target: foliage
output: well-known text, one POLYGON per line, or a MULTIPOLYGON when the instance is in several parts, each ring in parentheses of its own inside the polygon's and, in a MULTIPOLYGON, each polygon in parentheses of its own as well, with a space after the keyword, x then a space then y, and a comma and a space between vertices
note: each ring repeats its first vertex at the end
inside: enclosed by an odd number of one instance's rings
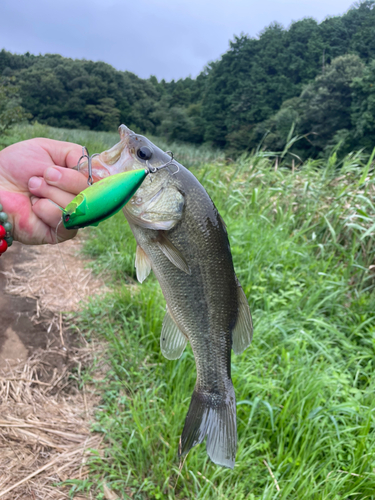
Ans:
MULTIPOLYGON (((350 53, 354 54, 366 63, 375 58, 375 17, 374 0, 368 0, 354 7, 341 17, 329 18, 319 24, 311 18, 293 23, 288 30, 276 23, 265 29, 256 40, 245 35, 235 38, 230 45, 230 49, 223 57, 208 68, 207 82, 202 102, 202 109, 206 120, 205 139, 219 146, 241 151, 258 147, 260 134, 271 127, 270 134, 274 133, 276 116, 283 102, 302 96, 307 105, 305 116, 304 109, 296 109, 303 121, 308 121, 313 107, 314 94, 308 92, 320 86, 319 78, 325 78, 324 86, 328 86, 327 73, 338 71, 337 61, 333 68, 329 66, 335 58, 350 53), (359 43, 364 29, 367 43, 359 43)), ((348 96, 348 85, 342 84, 336 86, 335 93, 343 91, 345 95, 336 99, 337 104, 344 107, 343 113, 350 117, 351 112, 350 105, 351 95, 348 96)), ((332 138, 343 126, 335 123, 336 116, 332 123, 327 125, 322 138, 328 134, 332 138)), ((313 148, 307 140, 301 147, 305 150, 305 157, 314 154, 318 154, 324 149, 320 145, 313 148)), ((350 84, 348 78, 358 76, 352 67, 353 61, 348 57, 340 62, 350 65, 345 80, 350 84)), ((328 94, 326 105, 322 92, 320 96, 321 107, 328 109, 333 102, 328 94)), ((276 147, 283 135, 277 133, 272 147, 276 147)))
POLYGON ((311 145, 320 151, 323 151, 327 144, 332 138, 332 134, 342 129, 350 129, 352 125, 351 122, 351 110, 352 92, 351 85, 355 78, 361 78, 364 66, 358 56, 352 55, 337 57, 323 74, 318 77, 303 90, 301 97, 303 112, 300 127, 303 133, 308 133, 310 137, 311 145))
POLYGON ((352 122, 355 126, 355 136, 356 138, 362 146, 369 148, 375 144, 375 60, 373 60, 364 70, 362 78, 356 78, 352 85, 354 95, 353 99, 352 114, 352 122))
MULTIPOLYGON (((40 124, 36 122, 32 125, 23 125, 15 126, 4 140, 4 146, 20 141, 38 137, 54 138, 58 140, 72 142, 87 146, 90 153, 97 153, 110 148, 119 141, 119 136, 118 132, 97 132, 84 130, 66 129, 60 129, 40 124)), ((170 141, 167 142, 162 139, 154 139, 153 136, 148 136, 150 140, 155 142, 165 151, 169 150, 173 151, 174 155, 177 160, 188 168, 199 164, 220 161, 224 161, 224 155, 222 151, 213 149, 207 145, 202 145, 193 147, 189 145, 178 142, 170 141)))
MULTIPOLYGON (((303 140, 294 146, 293 150, 301 155, 317 156, 330 151, 340 142, 341 152, 348 153, 355 144, 354 134, 348 132, 354 129, 356 122, 353 118, 353 109, 355 105, 353 101, 353 85, 356 80, 360 86, 365 66, 357 55, 346 55, 334 59, 331 65, 326 66, 324 73, 320 75, 312 82, 306 85, 300 96, 284 102, 279 111, 272 117, 258 126, 255 130, 258 134, 255 139, 259 140, 259 133, 269 132, 264 142, 265 147, 277 150, 282 150, 286 143, 290 129, 294 127, 296 133, 302 136, 303 140)), ((357 95, 357 100, 363 105, 366 97, 357 95)))
POLYGON ((189 142, 189 141, 199 143, 203 142, 204 126, 204 122, 201 116, 201 106, 198 104, 192 104, 186 108, 175 106, 170 109, 165 118, 157 129, 158 133, 170 140, 179 140, 189 142))
POLYGON ((99 131, 112 131, 122 122, 142 133, 162 135, 168 140, 179 140, 199 144, 203 142, 225 149, 228 156, 235 157, 258 148, 260 144, 275 151, 283 151, 292 128, 303 138, 291 150, 301 158, 329 156, 340 142, 339 154, 343 156, 352 149, 366 148, 369 154, 373 146, 373 92, 372 88, 375 54, 375 0, 366 0, 354 5, 345 15, 328 18, 319 23, 309 17, 292 23, 288 29, 277 23, 269 25, 255 39, 243 34, 235 37, 230 43, 229 50, 218 60, 209 64, 196 79, 187 78, 169 82, 159 81, 154 76, 144 80, 129 72, 118 71, 106 63, 83 60, 74 60, 51 54, 35 56, 29 54, 17 55, 0 50, 0 76, 13 78, 19 90, 22 106, 40 123, 56 127, 88 129, 99 131))
MULTIPOLYGON (((363 153, 350 154, 339 162, 334 152, 328 160, 310 160, 294 171, 280 161, 276 167, 274 154, 260 151, 228 165, 221 157, 196 163, 193 170, 217 205, 227 225, 236 271, 251 305, 255 327, 253 343, 241 356, 232 356, 232 371, 237 400, 238 446, 236 468, 232 471, 217 467, 208 460, 204 445, 193 448, 180 471, 177 456, 178 443, 195 381, 195 366, 190 346, 178 361, 168 361, 160 354, 159 339, 165 304, 160 288, 152 275, 141 286, 134 281, 134 239, 121 213, 89 232, 84 251, 94 259, 94 270, 107 276, 112 291, 103 298, 93 298, 73 322, 89 341, 100 337, 106 340, 110 366, 103 379, 93 381, 103 396, 92 430, 102 433, 106 447, 104 454, 97 454, 90 464, 91 476, 86 481, 72 480, 72 494, 94 485, 97 499, 103 498, 103 483, 124 498, 153 499, 218 498, 308 500, 362 498, 374 498, 375 485, 374 354, 375 328, 374 227, 375 209, 372 198, 375 189, 374 160, 363 153)), ((59 130, 38 126, 17 128, 19 138, 42 132, 86 144, 100 152, 117 139, 116 134, 59 130)), ((195 156, 185 151, 186 158, 195 156)))
POLYGON ((27 114, 20 104, 19 89, 14 84, 13 78, 2 78, 0 81, 0 134, 5 134, 14 124, 22 122, 31 117, 31 115, 27 114))

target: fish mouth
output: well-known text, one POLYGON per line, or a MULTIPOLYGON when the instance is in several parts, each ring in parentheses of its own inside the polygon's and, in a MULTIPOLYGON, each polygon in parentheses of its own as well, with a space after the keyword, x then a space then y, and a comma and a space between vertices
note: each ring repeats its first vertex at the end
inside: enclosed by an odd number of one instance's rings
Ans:
POLYGON ((123 124, 121 124, 118 129, 118 131, 120 135, 120 140, 123 141, 123 140, 127 142, 128 144, 129 137, 135 133, 132 131, 127 127, 123 124))
MULTIPOLYGON (((122 124, 118 129, 120 137, 120 141, 108 150, 92 157, 91 161, 93 182, 95 182, 106 177, 129 170, 134 163, 134 159, 130 151, 129 144, 129 139, 135 134, 129 128, 122 124)), ((79 165, 75 169, 88 176, 88 162, 86 160, 79 165)))

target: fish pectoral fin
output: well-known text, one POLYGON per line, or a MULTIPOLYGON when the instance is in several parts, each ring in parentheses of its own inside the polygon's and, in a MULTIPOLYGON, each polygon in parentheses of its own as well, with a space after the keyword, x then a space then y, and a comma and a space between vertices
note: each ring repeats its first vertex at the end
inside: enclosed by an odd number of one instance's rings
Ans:
POLYGON ((248 303, 246 296, 240 284, 238 287, 238 315, 236 323, 234 328, 232 332, 232 348, 235 354, 241 354, 250 344, 252 340, 253 332, 253 327, 250 309, 248 303))
POLYGON ((188 341, 184 334, 180 330, 175 323, 167 309, 163 322, 160 340, 160 345, 162 353, 167 359, 172 360, 178 359, 182 354, 186 346, 188 341))
POLYGON ((138 282, 142 283, 147 277, 151 271, 151 261, 147 255, 141 247, 138 244, 136 250, 135 265, 138 282))
POLYGON ((181 253, 171 242, 168 238, 163 232, 159 232, 158 238, 156 244, 158 247, 169 260, 173 264, 178 268, 187 274, 191 275, 191 271, 185 259, 181 253))

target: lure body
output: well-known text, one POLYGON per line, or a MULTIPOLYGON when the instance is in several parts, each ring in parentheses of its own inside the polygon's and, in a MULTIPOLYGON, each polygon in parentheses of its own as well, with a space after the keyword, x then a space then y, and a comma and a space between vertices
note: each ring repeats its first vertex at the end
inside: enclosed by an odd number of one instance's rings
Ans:
POLYGON ((100 180, 77 195, 67 206, 63 211, 62 219, 65 229, 77 229, 89 226, 96 226, 119 211, 133 196, 144 180, 149 172, 149 170, 141 168, 139 169, 120 173, 100 180))

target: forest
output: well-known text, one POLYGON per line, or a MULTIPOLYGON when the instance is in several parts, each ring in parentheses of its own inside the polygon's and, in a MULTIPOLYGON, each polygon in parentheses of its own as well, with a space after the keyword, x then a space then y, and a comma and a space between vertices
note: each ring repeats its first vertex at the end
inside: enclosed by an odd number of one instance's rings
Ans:
POLYGON ((287 29, 276 22, 267 27, 256 38, 243 34, 234 37, 227 52, 218 60, 209 63, 197 77, 167 82, 156 78, 142 79, 129 71, 119 71, 106 63, 69 59, 56 54, 34 55, 28 53, 21 55, 13 54, 3 49, 0 53, 0 132, 22 119, 56 127, 102 131, 114 131, 121 122, 139 132, 196 144, 206 143, 224 149, 227 155, 235 157, 242 153, 264 148, 276 152, 287 148, 297 159, 327 157, 335 150, 344 155, 353 150, 371 150, 375 142, 375 0, 367 0, 354 6, 342 16, 330 17, 319 23, 310 17, 293 23, 287 29))

